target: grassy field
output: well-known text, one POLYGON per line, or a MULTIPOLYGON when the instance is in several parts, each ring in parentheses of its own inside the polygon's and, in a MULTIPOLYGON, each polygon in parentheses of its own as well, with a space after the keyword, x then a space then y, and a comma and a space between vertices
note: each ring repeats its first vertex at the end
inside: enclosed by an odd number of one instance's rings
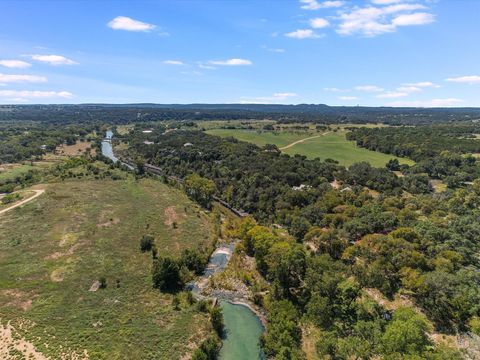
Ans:
POLYGON ((209 218, 181 192, 153 180, 102 180, 80 180, 45 185, 46 192, 34 201, 0 216, 0 330, 9 322, 27 342, 34 344, 37 350, 53 359, 82 359, 87 352, 90 359, 177 359, 190 352, 211 329, 207 317, 182 301, 181 310, 172 310, 172 295, 163 294, 151 287, 151 255, 139 251, 139 242, 142 235, 148 233, 155 237, 159 254, 178 255, 182 249, 210 244, 212 234, 209 218), (100 277, 106 277, 107 287, 96 291, 88 291, 100 277))
POLYGON ((0 181, 5 181, 9 179, 13 179, 18 176, 25 174, 30 170, 36 169, 35 168, 35 167, 30 165, 16 164, 3 164, 5 165, 0 165, 0 181))
MULTIPOLYGON (((256 144, 262 146, 268 143, 277 145, 277 147, 281 148, 296 141, 310 137, 316 137, 292 146, 282 151, 290 155, 299 154, 304 155, 312 159, 318 157, 322 159, 330 158, 338 161, 341 165, 348 166, 356 162, 365 161, 369 162, 372 166, 383 167, 391 159, 397 157, 377 152, 371 151, 357 146, 354 142, 346 140, 345 136, 346 132, 342 131, 326 133, 307 131, 303 132, 287 132, 255 131, 231 129, 213 129, 206 132, 210 134, 225 137, 232 136, 242 141, 248 141, 256 144)), ((413 164, 412 160, 404 158, 397 158, 401 164, 413 164)))
POLYGON ((242 141, 251 142, 259 146, 263 146, 267 144, 274 144, 281 148, 295 141, 314 135, 313 133, 305 132, 282 132, 264 131, 248 130, 226 129, 213 129, 205 132, 212 135, 224 137, 232 136, 242 141))

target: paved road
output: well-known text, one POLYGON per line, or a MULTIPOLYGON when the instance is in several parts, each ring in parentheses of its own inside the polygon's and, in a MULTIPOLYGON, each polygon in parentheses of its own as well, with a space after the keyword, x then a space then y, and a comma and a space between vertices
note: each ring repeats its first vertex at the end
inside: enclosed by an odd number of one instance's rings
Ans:
POLYGON ((311 139, 317 138, 328 134, 332 132, 330 131, 328 132, 326 132, 320 135, 309 137, 296 141, 287 145, 283 147, 279 148, 279 150, 285 150, 295 145, 311 139))
POLYGON ((35 194, 34 195, 15 204, 5 209, 1 210, 0 211, 0 215, 9 211, 17 207, 19 207, 33 200, 44 193, 46 191, 43 189, 39 189, 41 190, 31 190, 35 192, 35 194))

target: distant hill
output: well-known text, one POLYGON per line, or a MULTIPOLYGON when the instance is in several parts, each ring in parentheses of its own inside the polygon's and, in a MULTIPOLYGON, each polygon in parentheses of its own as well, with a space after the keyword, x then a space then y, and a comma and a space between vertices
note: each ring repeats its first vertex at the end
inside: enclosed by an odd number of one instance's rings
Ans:
POLYGON ((269 104, 162 104, 142 103, 140 104, 88 104, 66 105, 0 105, 0 121, 19 121, 23 120, 49 122, 80 122, 103 121, 107 120, 121 123, 128 122, 164 120, 214 120, 269 119, 285 122, 349 123, 357 123, 378 122, 399 125, 429 124, 438 122, 469 121, 480 118, 480 108, 421 108, 328 106, 324 104, 305 104, 291 105, 269 104))

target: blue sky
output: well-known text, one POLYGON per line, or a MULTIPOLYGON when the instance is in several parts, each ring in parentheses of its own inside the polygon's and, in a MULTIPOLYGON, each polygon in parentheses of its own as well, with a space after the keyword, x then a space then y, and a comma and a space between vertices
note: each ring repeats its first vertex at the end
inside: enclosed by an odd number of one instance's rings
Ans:
POLYGON ((369 0, 347 1, 334 0, 260 1, 249 0, 175 1, 32 1, 0 0, 0 103, 78 103, 93 102, 116 103, 146 102, 165 103, 325 103, 331 105, 406 106, 480 106, 480 27, 478 23, 480 0, 369 0))

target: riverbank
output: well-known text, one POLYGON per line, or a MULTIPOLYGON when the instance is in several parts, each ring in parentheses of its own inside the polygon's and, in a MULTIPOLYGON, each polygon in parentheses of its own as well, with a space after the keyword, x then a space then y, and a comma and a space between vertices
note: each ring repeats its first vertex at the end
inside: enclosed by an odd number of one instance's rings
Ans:
MULTIPOLYGON (((198 299, 211 299, 218 300, 221 307, 224 312, 224 316, 225 336, 220 354, 220 360, 247 360, 263 359, 262 352, 259 344, 260 336, 264 331, 267 323, 265 312, 248 299, 248 292, 230 292, 225 289, 217 289, 213 290, 210 286, 210 281, 214 275, 221 273, 226 269, 232 257, 238 241, 219 241, 209 259, 203 275, 196 279, 196 281, 187 285, 187 289, 191 290, 194 296, 198 299)), ((102 154, 115 162, 120 161, 114 154, 111 142, 114 134, 109 130, 106 135, 106 140, 102 141, 102 154)), ((236 212, 229 209, 235 217, 241 216, 236 212)), ((130 170, 134 169, 129 165, 130 170)))

